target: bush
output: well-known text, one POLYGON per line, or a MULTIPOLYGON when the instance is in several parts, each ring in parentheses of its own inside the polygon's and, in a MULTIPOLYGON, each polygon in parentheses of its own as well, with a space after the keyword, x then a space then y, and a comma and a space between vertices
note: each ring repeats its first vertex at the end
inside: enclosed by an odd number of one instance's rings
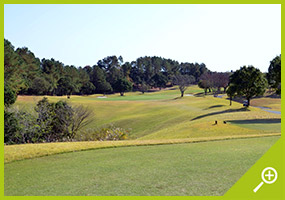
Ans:
POLYGON ((78 135, 77 135, 75 139, 79 141, 108 141, 123 140, 127 139, 130 132, 130 130, 126 130, 122 128, 113 126, 112 124, 107 127, 102 128, 98 130, 99 129, 88 129, 84 131, 83 131, 78 135))
POLYGON ((20 129, 19 126, 17 118, 16 118, 14 113, 4 110, 4 143, 7 144, 12 144, 17 143, 16 135, 19 129, 20 129))
POLYGON ((71 109, 73 109, 73 116, 70 130, 69 137, 72 139, 76 136, 77 132, 83 128, 84 127, 93 122, 93 111, 87 107, 85 107, 81 105, 77 106, 75 106, 71 109))
MULTIPOLYGON (((43 99, 39 101, 34 109, 37 115, 30 114, 32 113, 17 110, 7 112, 12 109, 10 108, 6 107, 4 117, 5 121, 4 123, 5 127, 4 134, 4 142, 7 144, 33 143, 67 141, 73 140, 77 133, 79 131, 93 121, 92 116, 94 112, 86 107, 82 106, 78 106, 72 107, 63 101, 59 101, 55 103, 50 103, 47 98, 43 98, 43 99)), ((117 129, 116 135, 121 135, 119 134, 117 129)))
POLYGON ((73 120, 73 114, 74 112, 72 108, 66 102, 60 101, 56 103, 49 103, 47 98, 43 98, 42 100, 38 102, 37 106, 35 107, 35 111, 38 113, 37 124, 39 127, 39 134, 41 137, 41 139, 47 142, 52 142, 61 141, 64 139, 69 139, 71 134, 69 130, 73 120))
POLYGON ((42 136, 40 133, 40 127, 37 123, 37 120, 35 116, 29 113, 21 111, 15 111, 15 115, 18 120, 19 125, 19 129, 16 135, 15 136, 17 139, 17 143, 32 143, 41 142, 43 141, 42 136))

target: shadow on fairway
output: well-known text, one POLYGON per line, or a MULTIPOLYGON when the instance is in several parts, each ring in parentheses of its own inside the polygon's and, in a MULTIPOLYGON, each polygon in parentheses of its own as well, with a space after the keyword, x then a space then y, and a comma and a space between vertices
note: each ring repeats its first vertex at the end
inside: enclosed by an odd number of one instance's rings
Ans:
POLYGON ((210 107, 203 109, 206 110, 214 108, 218 108, 226 106, 224 105, 213 105, 215 106, 210 106, 210 107))
POLYGON ((227 113, 235 112, 239 112, 250 111, 246 108, 248 107, 243 107, 245 108, 235 109, 229 109, 222 111, 214 112, 202 115, 196 117, 191 120, 192 121, 206 117, 220 114, 227 113))
POLYGON ((182 99, 181 95, 180 97, 176 97, 170 100, 175 100, 182 99))
POLYGON ((194 94, 195 97, 205 97, 205 93, 203 92, 199 93, 194 94))
POLYGON ((233 120, 227 121, 227 122, 235 124, 258 124, 271 123, 269 124, 276 123, 281 123, 281 119, 277 119, 272 118, 268 119, 257 119, 241 120, 233 120))

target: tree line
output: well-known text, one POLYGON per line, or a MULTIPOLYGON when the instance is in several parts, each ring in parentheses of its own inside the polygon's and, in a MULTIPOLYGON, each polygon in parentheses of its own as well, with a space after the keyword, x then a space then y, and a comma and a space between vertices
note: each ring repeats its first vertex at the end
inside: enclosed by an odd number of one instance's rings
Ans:
POLYGON ((24 95, 70 95, 74 94, 83 95, 88 95, 96 93, 100 93, 104 94, 118 92, 122 95, 127 91, 131 90, 144 92, 151 88, 163 88, 174 85, 178 75, 182 75, 190 80, 194 84, 198 82, 202 74, 209 71, 204 63, 180 63, 174 60, 155 56, 151 57, 147 56, 139 58, 131 62, 124 62, 122 56, 109 56, 102 59, 92 66, 76 67, 72 65, 65 65, 61 62, 54 59, 39 59, 26 47, 16 49, 8 40, 4 39, 4 66, 5 70, 4 79, 5 84, 9 85, 17 94, 24 95))
MULTIPOLYGON (((100 60, 94 66, 77 67, 70 65, 65 65, 61 62, 54 59, 39 59, 26 47, 16 49, 8 40, 4 39, 4 79, 5 85, 9 85, 17 94, 32 95, 65 95, 69 96, 73 94, 84 95, 88 95, 97 93, 106 94, 118 92, 122 95, 126 92, 131 90, 145 92, 152 88, 164 88, 168 86, 178 85, 181 92, 181 98, 189 84, 198 84, 199 87, 204 89, 206 94, 213 91, 219 93, 222 87, 224 93, 230 84, 230 77, 234 72, 210 72, 204 63, 180 63, 174 60, 155 56, 151 57, 141 57, 131 62, 124 62, 122 56, 108 56, 100 60)), ((277 94, 281 94, 281 54, 272 60, 266 74, 264 74, 269 86, 275 90, 277 94)), ((241 81, 244 78, 240 77, 241 81)))

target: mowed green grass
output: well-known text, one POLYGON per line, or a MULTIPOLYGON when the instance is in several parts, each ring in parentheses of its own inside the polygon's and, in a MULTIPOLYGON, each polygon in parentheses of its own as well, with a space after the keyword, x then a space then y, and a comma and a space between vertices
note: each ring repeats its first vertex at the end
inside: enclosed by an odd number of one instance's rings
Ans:
MULTIPOLYGON (((65 97, 48 97, 50 101, 66 100, 75 106, 81 104, 87 106, 94 111, 94 122, 85 129, 100 128, 110 124, 127 129, 132 129, 128 139, 150 140, 155 139, 167 139, 207 137, 223 136, 240 135, 277 133, 281 133, 281 124, 277 121, 274 123, 267 123, 266 120, 271 120, 280 119, 280 115, 266 112, 261 109, 252 107, 248 110, 244 110, 240 103, 233 102, 233 106, 229 106, 229 101, 224 98, 216 98, 211 95, 207 96, 200 94, 204 91, 195 86, 191 86, 185 93, 184 97, 180 99, 180 93, 177 88, 173 88, 156 92, 146 93, 143 95, 139 92, 126 93, 123 98, 118 94, 108 95, 104 99, 96 97, 103 95, 79 96, 72 96, 70 100, 65 97), (235 120, 249 120, 250 123, 246 124, 234 123, 235 120), (264 120, 264 123, 253 124, 251 120, 260 120, 264 120), (232 121, 224 125, 223 121, 232 121), (218 125, 213 124, 217 119, 218 125), (186 96, 191 93, 194 96, 186 96)), ((34 96, 19 96, 17 102, 13 106, 31 110, 42 97, 34 96)), ((279 103, 274 100, 274 104, 279 103)))
POLYGON ((34 196, 59 195, 77 195, 81 196, 94 195, 197 195, 223 195, 256 161, 281 137, 275 136, 273 137, 266 137, 246 139, 239 139, 220 141, 183 144, 162 145, 133 147, 125 147, 84 151, 54 155, 50 156, 13 162, 5 164, 4 186, 5 184, 4 193, 8 196, 17 196, 30 195, 34 196))

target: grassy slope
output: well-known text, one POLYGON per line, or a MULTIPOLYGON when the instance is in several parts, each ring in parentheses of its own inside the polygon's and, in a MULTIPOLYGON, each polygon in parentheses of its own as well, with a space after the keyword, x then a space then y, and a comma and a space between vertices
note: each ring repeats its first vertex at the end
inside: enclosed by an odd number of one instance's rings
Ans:
MULTIPOLYGON (((128 129, 131 128, 131 132, 130 139, 165 139, 188 138, 224 136, 239 135, 276 133, 280 133, 280 123, 267 123, 269 120, 280 119, 280 115, 266 112, 258 108, 250 108, 250 111, 244 111, 241 104, 234 102, 232 106, 229 106, 229 101, 223 98, 215 98, 212 96, 186 96, 183 98, 179 98, 180 94, 178 90, 164 90, 157 92, 142 94, 138 92, 127 93, 125 97, 121 97, 117 94, 113 95, 109 95, 107 99, 98 99, 98 95, 93 95, 84 97, 76 96, 72 96, 69 102, 73 104, 83 104, 90 107, 95 112, 95 122, 86 128, 94 128, 101 127, 107 124, 112 123, 116 126, 128 129), (249 123, 234 123, 234 120, 246 120, 248 119, 267 119, 262 123, 255 124, 253 120, 249 123), (223 124, 223 120, 232 121, 231 123, 223 124), (215 120, 218 120, 218 125, 213 125, 215 120)), ((26 96, 24 97, 19 97, 15 106, 30 108, 42 97, 36 97, 26 96)), ((185 94, 202 92, 197 86, 191 86, 185 94)), ((61 99, 66 100, 66 97, 47 97, 52 101, 61 99)))
POLYGON ((5 164, 5 195, 100 195, 222 195, 276 142, 279 137, 264 137, 260 138, 242 139, 200 143, 135 147, 116 148, 76 152, 56 155, 40 158, 31 159, 5 164))
POLYGON ((281 111, 281 98, 274 98, 265 97, 261 98, 257 98, 253 99, 251 103, 253 105, 251 106, 267 107, 273 110, 277 111, 281 111))

